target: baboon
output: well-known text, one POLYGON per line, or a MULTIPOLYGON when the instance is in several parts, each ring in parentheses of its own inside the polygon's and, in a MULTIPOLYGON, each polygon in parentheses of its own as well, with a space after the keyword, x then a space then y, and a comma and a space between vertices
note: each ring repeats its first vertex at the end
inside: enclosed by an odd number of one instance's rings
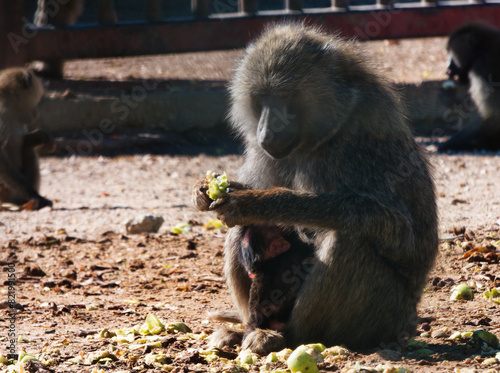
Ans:
MULTIPOLYGON (((65 26, 75 24, 83 11, 84 0, 38 0, 37 9, 34 18, 34 24, 37 26, 65 26)), ((63 61, 59 59, 52 59, 50 60, 36 63, 35 66, 37 74, 47 78, 61 79, 63 75, 63 61)))
POLYGON ((258 328, 248 334, 228 328, 221 328, 211 337, 211 344, 219 347, 236 343, 261 354, 287 346, 320 342, 326 345, 345 345, 351 348, 387 347, 387 343, 402 343, 415 332, 417 321, 416 307, 438 248, 437 217, 434 187, 426 156, 410 132, 399 97, 388 82, 377 74, 352 42, 300 24, 283 24, 268 28, 246 51, 230 84, 231 103, 230 116, 232 127, 243 139, 245 161, 238 174, 239 182, 230 181, 232 190, 220 199, 211 203, 203 191, 204 177, 194 183, 192 196, 195 207, 203 211, 214 211, 229 227, 225 244, 225 278, 240 319, 247 324, 250 318, 249 306, 251 282, 239 257, 247 227, 256 223, 293 229, 302 240, 314 248, 314 263, 307 271, 297 270, 297 275, 306 279, 299 290, 287 323, 280 331, 258 328))
MULTIPOLYGON (((312 246, 301 240, 293 229, 285 229, 275 226, 257 225, 246 226, 239 249, 239 259, 251 280, 249 300, 249 319, 245 327, 245 336, 258 328, 268 328, 280 330, 285 326, 290 316, 297 295, 305 276, 299 277, 294 272, 301 270, 307 271, 312 265, 314 261, 313 250, 312 246)), ((211 314, 212 318, 220 321, 241 322, 238 316, 231 312, 218 312, 211 314)))
POLYGON ((21 205, 30 201, 32 202, 32 208, 38 209, 53 205, 51 201, 39 195, 40 174, 37 155, 34 148, 51 142, 51 135, 42 131, 27 132, 27 126, 36 120, 37 116, 36 108, 43 94, 43 87, 41 82, 31 69, 17 68, 11 68, 0 72, 0 202, 7 202, 21 205))
POLYGON ((453 150, 471 150, 475 149, 500 150, 500 31, 484 24, 476 23, 471 23, 460 27, 450 35, 447 46, 449 57, 448 75, 451 80, 458 76, 459 83, 470 84, 469 93, 471 98, 478 110, 479 118, 473 117, 465 127, 447 141, 438 146, 438 151, 453 150))

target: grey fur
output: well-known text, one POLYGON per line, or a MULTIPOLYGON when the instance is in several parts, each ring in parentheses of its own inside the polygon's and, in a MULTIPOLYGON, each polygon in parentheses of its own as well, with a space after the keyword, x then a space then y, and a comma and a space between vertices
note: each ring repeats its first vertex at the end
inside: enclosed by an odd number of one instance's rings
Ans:
MULTIPOLYGON (((265 354, 276 347, 284 337, 289 348, 304 343, 321 342, 328 346, 344 344, 352 348, 372 347, 393 342, 401 342, 413 334, 417 325, 416 307, 438 247, 435 193, 426 154, 414 140, 408 127, 399 97, 388 82, 379 76, 352 42, 299 24, 284 24, 269 28, 247 50, 231 83, 231 118, 233 127, 245 143, 245 161, 238 175, 240 187, 209 205, 198 181, 193 188, 193 202, 198 209, 214 211, 229 227, 225 245, 225 274, 234 304, 243 322, 247 323, 250 282, 238 259, 244 226, 259 223, 292 227, 314 246, 316 259, 314 267, 296 271, 295 275, 306 279, 299 292, 289 321, 283 333, 259 331, 246 336, 242 344, 265 354), (276 106, 265 119, 261 113, 267 108, 261 98, 278 96, 288 106, 290 121, 299 123, 275 132, 276 139, 263 145, 258 133, 271 130, 267 122, 276 106), (279 156, 273 158, 264 148, 279 156), (286 141, 278 139, 284 132, 286 141)), ((220 348, 228 338, 220 331, 211 342, 220 348)))

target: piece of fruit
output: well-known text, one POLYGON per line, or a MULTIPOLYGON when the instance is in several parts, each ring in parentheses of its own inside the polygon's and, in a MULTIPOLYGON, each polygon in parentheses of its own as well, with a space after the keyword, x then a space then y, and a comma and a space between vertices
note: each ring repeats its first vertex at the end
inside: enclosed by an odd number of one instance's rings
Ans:
POLYGON ((319 373, 316 360, 310 353, 314 352, 318 353, 315 349, 305 345, 301 345, 294 350, 290 356, 287 361, 288 369, 293 373, 299 372, 306 373, 319 373))
POLYGON ((473 298, 473 292, 471 288, 467 285, 465 284, 461 284, 454 288, 454 289, 450 298, 450 300, 472 300, 473 298))
POLYGON ((482 341, 486 343, 490 346, 494 348, 498 348, 500 345, 499 340, 496 335, 483 329, 474 331, 471 337, 471 341, 472 343, 482 341))
POLYGON ((242 364, 248 364, 246 365, 254 364, 257 360, 258 359, 256 355, 251 352, 252 351, 248 349, 240 352, 236 359, 236 361, 240 362, 242 364))
POLYGON ((207 171, 206 178, 208 186, 207 193, 210 199, 215 200, 220 198, 225 195, 226 191, 229 186, 229 182, 228 182, 226 173, 225 172, 221 175, 217 176, 216 172, 207 171))
POLYGON ((173 322, 175 323, 170 323, 166 326, 166 330, 170 333, 180 332, 185 333, 189 333, 193 331, 184 323, 182 322, 173 322))
POLYGON ((165 325, 153 314, 149 313, 146 318, 145 322, 141 327, 138 332, 143 335, 155 334, 159 334, 165 330, 165 325))

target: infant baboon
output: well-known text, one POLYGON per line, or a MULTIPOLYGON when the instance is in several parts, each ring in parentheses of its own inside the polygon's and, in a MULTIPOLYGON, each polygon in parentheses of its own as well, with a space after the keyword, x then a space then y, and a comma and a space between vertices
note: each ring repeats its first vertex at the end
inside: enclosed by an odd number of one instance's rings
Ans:
MULTIPOLYGON (((290 317, 298 292, 308 273, 313 267, 315 261, 313 247, 302 240, 293 229, 284 229, 277 226, 267 226, 258 224, 245 227, 238 255, 240 261, 251 280, 251 285, 249 295, 249 319, 245 326, 243 338, 258 328, 265 328, 282 331, 290 317)), ((226 311, 216 311, 209 314, 213 320, 241 323, 241 319, 236 312, 226 311)), ((238 338, 227 344, 232 346, 236 343, 242 343, 238 338)), ((281 339, 273 349, 281 349, 281 339)))
POLYGON ((478 109, 480 118, 473 118, 467 126, 438 147, 439 151, 449 150, 470 150, 477 149, 496 150, 500 149, 500 31, 486 25, 477 23, 472 23, 460 27, 450 35, 447 47, 449 58, 448 74, 450 79, 454 79, 457 75, 460 83, 466 84, 470 83, 469 92, 474 103, 478 109))
POLYGON ((38 158, 34 148, 41 145, 51 142, 51 136, 47 133, 40 131, 27 133, 27 125, 35 121, 37 114, 36 108, 43 94, 43 87, 41 81, 30 69, 16 68, 10 68, 0 72, 0 203, 8 202, 21 205, 31 201, 34 210, 53 205, 51 201, 39 195, 40 174, 39 173, 38 158))
POLYGON ((234 304, 243 322, 248 323, 251 282, 239 256, 247 227, 254 224, 275 225, 294 230, 303 241, 311 245, 314 251, 314 260, 297 295, 288 321, 282 331, 257 329, 248 334, 228 328, 219 329, 212 337, 211 344, 220 347, 234 342, 261 354, 286 346, 292 347, 304 343, 321 342, 328 346, 344 344, 352 348, 371 347, 394 341, 400 343, 413 334, 417 324, 416 307, 438 248, 436 202, 433 183, 425 154, 414 140, 406 122, 399 97, 387 82, 374 72, 353 43, 302 25, 284 24, 267 29, 260 38, 248 47, 230 86, 232 126, 241 136, 245 145, 245 161, 239 172, 239 183, 229 181, 233 190, 210 204, 203 190, 204 178, 193 185, 193 202, 198 209, 214 211, 229 227, 225 245, 225 274, 234 304))
MULTIPOLYGON (((56 1, 50 0, 38 0, 38 3, 34 18, 34 24, 37 26, 65 26, 75 24, 83 11, 84 0, 60 0, 56 1)), ((36 63, 35 66, 37 74, 48 78, 61 79, 63 75, 63 61, 59 59, 52 59, 50 60, 36 63)))
POLYGON ((282 330, 289 318, 297 295, 304 278, 297 275, 298 270, 306 270, 313 265, 314 253, 311 246, 299 239, 297 233, 291 229, 285 230, 275 226, 252 225, 246 228, 243 236, 239 254, 239 259, 251 279, 249 306, 250 319, 247 323, 245 333, 248 334, 257 328, 268 328, 276 330, 282 330))

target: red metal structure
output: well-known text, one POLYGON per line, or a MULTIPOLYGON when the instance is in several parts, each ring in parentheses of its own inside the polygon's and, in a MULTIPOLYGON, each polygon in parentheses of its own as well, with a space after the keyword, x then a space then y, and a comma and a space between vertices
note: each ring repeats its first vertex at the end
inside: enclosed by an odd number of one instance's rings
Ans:
POLYGON ((438 36, 447 35, 457 27, 469 21, 485 21, 494 26, 500 27, 500 2, 431 1, 401 4, 386 0, 379 0, 375 6, 349 6, 348 0, 332 0, 332 6, 328 8, 303 9, 301 0, 286 0, 284 11, 258 12, 256 0, 239 0, 239 13, 229 14, 210 14, 210 0, 192 0, 192 17, 188 19, 174 19, 160 20, 160 0, 148 0, 145 4, 150 22, 127 24, 80 26, 57 28, 36 28, 25 16, 25 0, 0 2, 0 68, 15 65, 22 65, 31 60, 91 58, 172 53, 241 48, 260 32, 267 23, 291 19, 322 26, 328 30, 340 30, 344 36, 358 38, 362 40, 438 36))

